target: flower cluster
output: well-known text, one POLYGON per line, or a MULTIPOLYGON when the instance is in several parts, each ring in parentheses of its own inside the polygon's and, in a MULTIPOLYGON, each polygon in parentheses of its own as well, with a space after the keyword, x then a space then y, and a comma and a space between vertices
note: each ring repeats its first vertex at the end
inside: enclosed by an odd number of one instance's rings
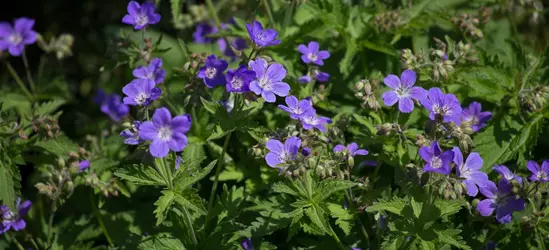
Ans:
POLYGON ((163 82, 165 77, 165 72, 162 68, 162 60, 159 58, 154 58, 148 66, 140 66, 133 71, 133 75, 137 78, 133 80, 130 83, 123 87, 122 92, 127 95, 123 98, 124 104, 135 106, 146 106, 161 96, 162 92, 160 88, 156 87, 156 85, 163 82))
MULTIPOLYGON (((330 53, 325 50, 319 51, 319 45, 316 41, 312 41, 306 46, 302 44, 298 46, 298 51, 302 54, 301 58, 303 62, 309 65, 313 64, 320 66, 324 65, 323 60, 330 58, 330 53)), ((300 83, 309 83, 314 79, 320 82, 327 82, 329 79, 329 74, 324 72, 319 71, 317 66, 313 66, 309 68, 309 74, 302 76, 298 79, 300 83)))
POLYGON ((326 132, 325 124, 331 123, 331 119, 324 117, 318 116, 312 104, 312 101, 308 98, 302 100, 298 100, 295 96, 289 96, 285 98, 286 106, 282 105, 277 106, 290 114, 290 118, 295 120, 299 120, 305 130, 310 130, 316 128, 322 132, 326 132))

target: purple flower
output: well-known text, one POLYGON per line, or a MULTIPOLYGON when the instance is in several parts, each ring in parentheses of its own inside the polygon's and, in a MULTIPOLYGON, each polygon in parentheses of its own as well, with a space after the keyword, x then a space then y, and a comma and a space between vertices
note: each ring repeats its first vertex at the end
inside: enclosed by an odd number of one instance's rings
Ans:
POLYGON ((274 139, 270 139, 266 144, 267 150, 268 148, 270 152, 264 157, 268 165, 273 168, 277 167, 277 165, 286 163, 289 161, 294 160, 296 156, 301 145, 301 141, 298 137, 292 136, 286 140, 283 145, 280 141, 274 139))
POLYGON ((0 22, 0 51, 7 49, 9 53, 13 56, 20 56, 24 50, 25 45, 27 45, 35 43, 37 39, 38 33, 32 29, 35 23, 35 20, 26 17, 22 17, 14 20, 14 26, 7 22, 0 22))
POLYGON ((264 29, 261 23, 255 20, 253 24, 246 24, 246 28, 251 39, 254 43, 261 47, 277 45, 281 43, 281 41, 280 40, 276 40, 277 35, 278 35, 276 31, 274 29, 270 29, 264 30, 264 29))
POLYGON ((304 148, 303 148, 301 152, 303 156, 307 157, 308 156, 311 154, 311 149, 308 147, 304 148))
POLYGON ((424 172, 434 172, 446 175, 449 175, 451 171, 451 167, 450 164, 454 157, 454 153, 451 151, 442 152, 441 148, 437 142, 433 142, 430 147, 425 146, 421 147, 419 151, 419 155, 426 161, 426 163, 423 169, 424 172))
POLYGON ((160 21, 161 17, 158 13, 154 13, 155 9, 154 3, 150 2, 145 2, 140 5, 140 4, 135 1, 130 1, 127 7, 128 14, 125 15, 122 20, 123 23, 133 25, 135 30, 140 30, 147 27, 150 24, 155 24, 160 21))
POLYGON ((77 164, 77 165, 79 168, 78 172, 81 172, 89 168, 90 166, 90 161, 88 160, 82 160, 84 161, 79 161, 77 164))
MULTIPOLYGON (((232 61, 236 60, 236 55, 234 51, 232 50, 230 46, 227 46, 225 39, 218 39, 217 42, 220 49, 223 53, 227 57, 231 58, 231 62, 232 61)), ((227 38, 229 41, 232 47, 237 50, 242 50, 247 48, 246 40, 245 40, 241 38, 236 38, 231 41, 229 38, 227 38)))
POLYGON ((305 84, 311 82, 312 80, 311 76, 307 75, 304 75, 302 76, 298 79, 299 84, 300 83, 305 84))
POLYGON ((425 98, 426 92, 427 91, 420 87, 414 87, 417 77, 415 72, 411 70, 406 70, 402 72, 400 80, 396 75, 388 75, 384 80, 385 85, 386 85, 393 89, 384 93, 382 96, 385 105, 389 106, 393 106, 397 101, 399 104, 399 110, 404 113, 408 113, 412 112, 414 108, 414 104, 412 99, 419 101, 425 98))
POLYGON ((230 69, 227 71, 226 78, 226 88, 227 92, 247 92, 251 90, 249 86, 251 81, 253 81, 256 75, 254 71, 248 69, 247 65, 240 65, 236 70, 230 69))
POLYGON ((506 166, 502 165, 495 165, 492 169, 496 171, 503 177, 498 184, 499 185, 502 183, 500 182, 504 182, 510 185, 513 180, 515 180, 520 184, 522 184, 522 177, 519 176, 510 171, 506 166))
POLYGON ((479 131, 481 129, 486 126, 486 122, 490 119, 492 115, 491 112, 481 112, 481 104, 477 102, 472 102, 467 109, 463 109, 461 116, 461 120, 463 121, 470 122, 473 130, 475 132, 479 131))
POLYGON ((226 83, 225 77, 223 73, 227 68, 228 64, 225 60, 217 59, 216 55, 212 55, 208 56, 206 60, 205 65, 199 70, 198 75, 199 78, 203 79, 204 83, 208 88, 212 88, 218 85, 222 85, 226 83))
POLYGON ((320 82, 326 82, 328 81, 330 76, 328 73, 322 72, 316 69, 315 68, 312 72, 312 76, 308 75, 304 75, 299 78, 298 81, 300 83, 305 84, 310 82, 314 79, 320 82))
POLYGON ((459 125, 462 109, 458 100, 456 96, 452 94, 445 94, 437 87, 429 89, 427 97, 421 100, 422 105, 430 112, 429 116, 431 120, 435 120, 437 115, 441 116, 444 122, 454 122, 459 125))
POLYGON ((122 92, 128 96, 123 99, 124 104, 135 106, 139 105, 140 106, 145 106, 149 105, 151 101, 153 101, 157 99, 161 96, 162 92, 160 88, 155 88, 155 81, 148 79, 135 79, 131 82, 123 87, 122 92))
POLYGON ((179 156, 176 156, 175 167, 176 170, 178 170, 182 161, 183 161, 181 156, 177 155, 179 156))
POLYGON ((248 238, 242 241, 242 248, 245 250, 254 250, 253 242, 252 242, 251 238, 248 238))
POLYGON ((205 22, 197 24, 195 32, 193 34, 193 39, 195 43, 204 44, 213 42, 214 39, 207 36, 209 35, 217 33, 217 27, 214 26, 207 22, 205 22))
POLYGON ((326 132, 325 124, 333 122, 329 118, 325 117, 320 117, 316 115, 316 112, 308 112, 299 118, 302 124, 302 125, 305 130, 312 130, 310 129, 316 128, 322 132, 326 132))
POLYGON ((121 96, 114 94, 107 94, 102 90, 98 90, 96 97, 94 99, 95 102, 100 105, 101 111, 106 114, 114 121, 118 121, 129 113, 129 108, 127 105, 123 104, 121 100, 121 96))
POLYGON ((0 220, 2 221, 0 225, 0 234, 4 233, 11 229, 15 231, 20 231, 26 227, 26 223, 23 218, 29 211, 32 204, 32 201, 26 201, 21 204, 21 200, 22 199, 18 198, 16 203, 16 207, 18 211, 15 215, 10 209, 10 208, 5 205, 0 206, 0 220))
POLYGON ((316 41, 313 41, 309 42, 308 47, 302 44, 298 46, 298 48, 299 52, 303 54, 301 58, 304 63, 313 63, 319 65, 324 65, 323 60, 324 60, 330 57, 330 53, 328 51, 322 50, 324 51, 319 51, 319 45, 316 41))
POLYGON ((525 206, 525 202, 523 198, 519 197, 512 193, 512 186, 500 182, 497 188, 493 182, 488 181, 484 186, 480 186, 480 191, 486 198, 478 203, 477 207, 477 211, 483 216, 491 216, 495 209, 496 213, 496 219, 502 224, 509 223, 512 218, 512 211, 518 211, 523 210, 525 206))
POLYGON ((349 155, 354 157, 356 155, 368 155, 369 152, 367 150, 363 149, 359 149, 357 144, 355 142, 351 142, 347 147, 341 144, 339 144, 334 147, 333 152, 336 153, 341 152, 345 150, 348 151, 349 155))
POLYGON ((285 99, 287 106, 282 105, 278 105, 279 108, 289 113, 291 118, 292 119, 297 120, 306 113, 309 112, 315 112, 314 107, 313 109, 311 100, 306 98, 300 101, 294 96, 293 95, 291 96, 287 96, 285 99))
POLYGON ((543 161, 541 168, 538 163, 534 161, 528 161, 527 166, 528 170, 533 173, 532 174, 529 179, 532 181, 547 182, 549 181, 549 160, 544 160, 546 161, 543 161))
POLYGON ((141 139, 153 141, 152 142, 149 148, 151 155, 157 158, 163 158, 168 154, 170 150, 177 152, 181 151, 187 146, 187 138, 185 134, 189 131, 192 123, 191 119, 189 115, 180 115, 172 118, 170 111, 166 108, 162 107, 155 110, 151 121, 147 121, 141 124, 139 128, 139 135, 141 139))
POLYGON ((487 174, 481 171, 480 170, 483 164, 483 160, 478 153, 474 152, 470 153, 465 162, 463 160, 463 155, 461 151, 458 147, 454 147, 452 150, 454 154, 453 160, 456 165, 456 170, 458 176, 465 179, 463 181, 465 185, 469 196, 474 197, 478 194, 478 186, 484 185, 489 182, 487 174))
POLYGON ((126 129, 121 132, 120 135, 121 137, 125 138, 124 140, 124 144, 131 145, 136 145, 140 143, 139 134, 138 136, 139 127, 141 123, 140 121, 135 121, 131 130, 130 129, 126 129))
POLYGON ((262 58, 258 58, 254 61, 250 61, 249 66, 255 71, 257 79, 250 83, 250 90, 254 92, 255 94, 260 95, 264 98, 266 102, 274 103, 276 100, 275 94, 279 96, 284 97, 288 95, 290 90, 290 86, 286 83, 281 81, 286 77, 286 69, 281 65, 277 63, 274 63, 270 65, 262 58))
POLYGON ((162 69, 162 59, 158 58, 155 58, 150 61, 148 67, 144 66, 139 67, 134 70, 133 71, 133 76, 137 78, 144 79, 149 79, 153 81, 157 84, 163 83, 166 73, 164 69, 162 69))

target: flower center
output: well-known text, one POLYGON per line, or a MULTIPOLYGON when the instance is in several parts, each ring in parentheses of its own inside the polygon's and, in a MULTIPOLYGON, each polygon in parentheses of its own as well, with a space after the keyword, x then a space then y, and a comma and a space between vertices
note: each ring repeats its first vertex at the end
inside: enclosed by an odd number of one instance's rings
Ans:
POLYGON ((242 88, 244 84, 243 80, 239 77, 236 77, 232 79, 231 84, 232 88, 234 89, 238 89, 242 88))
POLYGON ((442 166, 442 160, 438 157, 433 157, 431 160, 430 164, 432 168, 437 169, 441 168, 442 166))
POLYGON ((9 209, 5 211, 4 211, 2 215, 3 222, 4 221, 14 221, 15 219, 15 214, 11 211, 9 209))
POLYGON ((465 179, 469 178, 470 175, 473 171, 470 169, 463 166, 462 166, 459 168, 460 172, 459 170, 460 174, 460 177, 467 178, 465 179))
POLYGON ((168 141, 171 139, 172 135, 172 131, 171 126, 164 126, 166 127, 161 127, 158 131, 157 138, 163 141, 168 141))
POLYGON ((142 105, 148 101, 150 97, 148 93, 144 92, 142 92, 138 93, 135 97, 135 101, 140 105, 142 105))
POLYGON ((149 20, 148 16, 146 14, 142 14, 137 16, 135 21, 137 25, 142 26, 144 26, 148 24, 149 20))
POLYGON ((261 78, 259 82, 259 85, 262 89, 267 90, 271 90, 271 81, 265 76, 261 78))
POLYGON ((314 116, 307 116, 303 118, 306 123, 312 125, 313 125, 313 126, 318 124, 318 119, 314 116))
POLYGON ((256 37, 258 40, 263 40, 261 41, 265 40, 266 36, 263 32, 261 32, 257 34, 256 37))
POLYGON ((208 67, 205 72, 207 78, 209 79, 213 79, 217 73, 217 69, 213 67, 208 67))
POLYGON ((147 74, 147 78, 153 80, 154 80, 155 76, 154 75, 155 72, 153 71, 149 71, 147 74))
POLYGON ((401 86, 399 87, 395 90, 395 94, 396 93, 398 97, 402 98, 410 96, 409 95, 409 89, 405 87, 401 86))
POLYGON ((313 53, 309 53, 308 52, 307 57, 310 61, 316 61, 318 58, 317 54, 313 53))
POLYGON ((549 176, 547 172, 542 171, 538 171, 537 174, 538 179, 540 180, 544 180, 548 179, 549 176))
POLYGON ((8 38, 9 42, 13 44, 17 44, 21 43, 23 39, 21 35, 19 33, 15 32, 11 34, 8 38))

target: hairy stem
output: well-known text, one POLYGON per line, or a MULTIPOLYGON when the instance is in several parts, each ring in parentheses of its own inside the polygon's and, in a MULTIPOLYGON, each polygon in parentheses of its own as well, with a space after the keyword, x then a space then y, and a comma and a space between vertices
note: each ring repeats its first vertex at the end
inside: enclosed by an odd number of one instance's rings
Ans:
POLYGON ((32 92, 35 92, 35 84, 31 74, 29 65, 28 60, 26 55, 25 50, 23 50, 22 55, 23 62, 26 70, 26 73, 30 86, 32 92))
POLYGON ((90 199, 94 213, 99 223, 103 233, 107 240, 109 244, 109 245, 113 246, 114 245, 112 240, 104 224, 99 210, 95 202, 93 191, 90 190, 90 199))
POLYGON ((13 68, 9 62, 6 62, 6 65, 10 74, 14 79, 19 86, 20 88, 27 97, 28 99, 32 101, 34 99, 32 95, 27 88, 21 79, 18 75, 14 68, 13 68))
POLYGON ((211 216, 211 214, 216 193, 220 174, 224 160, 224 158, 232 133, 232 131, 227 134, 227 135, 225 139, 222 151, 217 162, 217 163, 213 186, 211 190, 210 196, 208 204, 208 214, 206 219, 206 223, 208 222, 211 216))
POLYGON ((275 21, 273 16, 272 11, 269 4, 268 0, 262 0, 262 2, 264 6, 270 21, 270 24, 273 25, 275 24, 275 21))

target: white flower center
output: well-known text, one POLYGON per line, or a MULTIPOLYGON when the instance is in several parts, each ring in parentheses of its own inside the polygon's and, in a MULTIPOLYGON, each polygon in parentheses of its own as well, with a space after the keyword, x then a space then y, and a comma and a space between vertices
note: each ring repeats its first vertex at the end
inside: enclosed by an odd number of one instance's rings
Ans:
POLYGON ((167 141, 171 140, 172 135, 172 131, 171 126, 164 126, 166 127, 161 127, 158 131, 157 138, 163 141, 167 141))
POLYGON ((318 57, 316 53, 309 53, 308 52, 307 57, 309 60, 314 62, 315 61, 319 58, 318 57))
POLYGON ((438 157, 433 157, 431 160, 430 164, 432 168, 437 169, 441 168, 442 166, 442 160, 438 157))
POLYGON ((244 84, 243 80, 239 77, 236 77, 232 79, 231 84, 232 88, 234 89, 238 89, 242 88, 244 84))
POLYGON ((318 125, 318 120, 316 116, 307 116, 302 119, 306 122, 306 123, 315 126, 313 125, 318 125))
POLYGON ((5 210, 2 215, 2 219, 5 221, 12 221, 16 218, 15 217, 14 213, 10 210, 5 210))
POLYGON ((142 105, 149 100, 150 96, 148 93, 144 92, 142 92, 138 93, 135 97, 135 101, 140 105, 142 105))
POLYGON ((409 89, 403 86, 398 87, 395 91, 396 95, 400 98, 404 98, 409 96, 409 89))
POLYGON ((206 77, 209 79, 213 79, 217 73, 217 69, 213 67, 208 67, 205 71, 206 77))
POLYGON ((537 178, 540 180, 545 180, 549 178, 547 177, 549 177, 547 173, 543 171, 538 171, 537 174, 537 178))
POLYGON ((263 32, 259 32, 256 36, 257 39, 262 41, 265 40, 266 36, 263 32))
POLYGON ((473 172, 470 168, 467 168, 463 166, 462 166, 459 168, 460 172, 460 176, 467 179, 473 172))
POLYGON ((137 25, 143 26, 147 25, 149 21, 149 17, 145 14, 142 14, 137 16, 135 21, 137 25))
POLYGON ((154 80, 155 76, 154 75, 154 71, 151 71, 147 73, 147 78, 153 80, 154 80))
POLYGON ((263 76, 259 81, 259 85, 262 89, 266 90, 270 90, 272 89, 271 82, 267 77, 268 76, 263 76))
POLYGON ((12 44, 20 44, 23 40, 23 38, 19 33, 15 32, 11 34, 8 38, 9 42, 12 44))

